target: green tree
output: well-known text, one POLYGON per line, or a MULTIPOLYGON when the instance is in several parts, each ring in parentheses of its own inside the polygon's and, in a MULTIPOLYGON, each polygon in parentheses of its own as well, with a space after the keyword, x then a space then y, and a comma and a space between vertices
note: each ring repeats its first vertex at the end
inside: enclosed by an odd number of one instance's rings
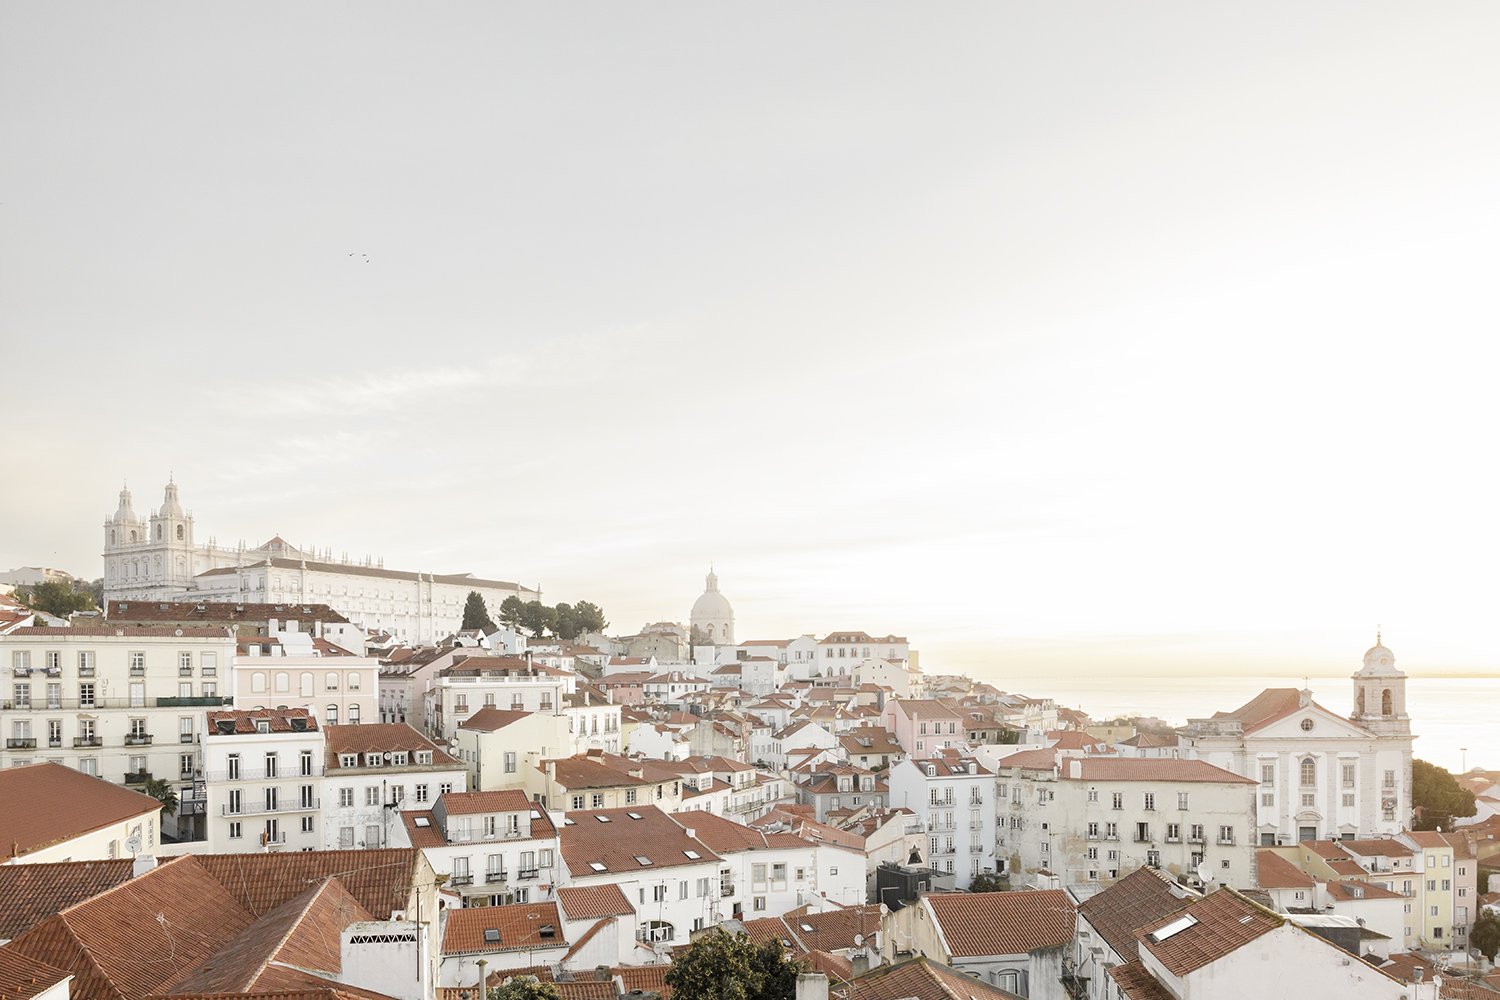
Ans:
POLYGON ((505 598, 500 607, 500 623, 505 627, 514 631, 520 628, 526 605, 518 596, 512 595, 505 598))
POLYGON ((1461 787, 1451 773, 1442 768, 1416 758, 1412 763, 1412 802, 1417 815, 1412 828, 1418 830, 1452 829, 1454 819, 1475 815, 1477 806, 1473 793, 1461 787))
POLYGON ((603 632, 609 625, 601 608, 597 605, 588 601, 581 601, 573 606, 573 611, 579 626, 579 634, 590 632, 603 632))
POLYGON ((555 625, 555 632, 561 638, 572 641, 580 633, 575 608, 567 603, 560 603, 554 607, 555 625))
POLYGON ((556 627, 556 612, 554 608, 542 604, 538 601, 531 601, 524 604, 520 625, 534 637, 539 637, 556 627))
POLYGON ((678 950, 666 975, 666 984, 671 986, 675 1000, 794 1000, 797 974, 806 969, 802 964, 787 959, 779 942, 773 939, 756 946, 748 937, 715 930, 697 938, 685 949, 678 950))
POLYGON ((1011 887, 1007 877, 998 873, 986 872, 972 877, 969 891, 977 893, 986 892, 1009 891, 1011 887))
POLYGON ((87 589, 79 590, 74 588, 72 581, 46 580, 34 586, 16 588, 16 594, 28 608, 62 618, 74 612, 96 609, 95 601, 87 589))
POLYGON ((1495 916, 1490 910, 1482 910, 1471 928, 1469 937, 1470 945, 1478 950, 1493 963, 1500 952, 1500 917, 1495 916))
POLYGON ((179 806, 178 796, 172 785, 166 780, 157 778, 150 778, 142 786, 143 792, 162 803, 163 811, 167 816, 175 816, 179 806))
POLYGON ((554 983, 541 981, 532 976, 514 976, 501 985, 487 989, 486 1000, 560 1000, 560 994, 554 983))
POLYGON ((478 629, 488 633, 495 631, 496 627, 490 616, 482 595, 476 591, 470 591, 466 600, 461 629, 466 630, 478 629))

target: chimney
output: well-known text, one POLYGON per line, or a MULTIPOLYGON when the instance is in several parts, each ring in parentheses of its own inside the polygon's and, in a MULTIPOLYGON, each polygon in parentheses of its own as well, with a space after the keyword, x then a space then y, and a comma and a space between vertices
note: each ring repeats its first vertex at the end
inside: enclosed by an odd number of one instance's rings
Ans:
POLYGON ((828 1000, 829 994, 829 984, 826 975, 819 973, 798 973, 795 991, 795 1000, 828 1000))
POLYGON ((157 867, 157 861, 153 855, 147 854, 135 856, 132 869, 132 878, 140 877, 150 871, 157 867))

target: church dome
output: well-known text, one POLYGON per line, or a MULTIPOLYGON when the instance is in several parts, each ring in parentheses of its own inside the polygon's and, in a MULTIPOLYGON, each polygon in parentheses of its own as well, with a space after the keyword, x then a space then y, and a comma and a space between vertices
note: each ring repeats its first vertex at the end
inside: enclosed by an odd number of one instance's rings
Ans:
POLYGON ((692 608, 690 618, 693 623, 704 622, 720 622, 734 619, 731 604, 718 589, 718 578, 711 570, 706 578, 706 590, 695 602, 692 608))
POLYGON ((164 501, 158 515, 162 517, 184 517, 184 511, 180 503, 177 486, 174 481, 169 481, 165 489, 164 501))
POLYGON ((1365 652, 1363 659, 1362 674, 1390 674, 1399 673, 1395 666, 1395 659, 1393 653, 1381 643, 1379 634, 1377 634, 1377 643, 1365 652))
POLYGON ((119 494, 119 505, 112 519, 113 523, 119 524, 134 523, 137 519, 132 507, 132 497, 128 488, 122 488, 119 494))

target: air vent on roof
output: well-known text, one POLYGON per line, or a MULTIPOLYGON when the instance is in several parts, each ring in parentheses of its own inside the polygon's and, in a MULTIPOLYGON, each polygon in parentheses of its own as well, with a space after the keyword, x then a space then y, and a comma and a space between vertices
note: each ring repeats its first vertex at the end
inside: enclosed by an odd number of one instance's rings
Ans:
POLYGON ((500 934, 497 928, 486 928, 483 933, 484 941, 488 943, 500 943, 500 934))
POLYGON ((576 825, 574 820, 570 818, 565 817, 564 822, 565 826, 572 826, 576 825))
POLYGON ((603 872, 607 871, 607 866, 600 862, 589 862, 589 867, 596 872, 603 872))
POLYGON ((164 611, 168 611, 170 606, 166 603, 160 603, 159 606, 159 610, 164 611))
POLYGON ((530 817, 532 820, 536 820, 540 818, 539 812, 535 810, 530 810, 530 817))

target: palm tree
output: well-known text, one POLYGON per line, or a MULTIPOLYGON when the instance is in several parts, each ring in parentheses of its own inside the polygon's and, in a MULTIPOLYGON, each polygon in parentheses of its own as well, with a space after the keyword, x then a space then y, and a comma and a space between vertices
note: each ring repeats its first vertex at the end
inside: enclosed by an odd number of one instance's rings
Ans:
POLYGON ((173 786, 164 779, 150 778, 142 785, 144 793, 156 799, 162 803, 163 811, 167 816, 175 816, 179 806, 179 801, 177 793, 173 786))

